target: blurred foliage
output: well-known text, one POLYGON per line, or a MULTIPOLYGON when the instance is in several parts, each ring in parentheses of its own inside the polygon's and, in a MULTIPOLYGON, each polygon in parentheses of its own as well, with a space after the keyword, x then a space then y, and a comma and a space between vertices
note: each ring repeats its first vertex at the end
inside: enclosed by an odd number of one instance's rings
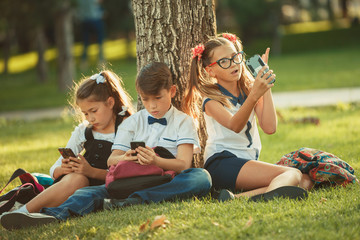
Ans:
POLYGON ((267 0, 254 0, 250 1, 228 0, 218 1, 217 10, 217 18, 218 30, 222 31, 223 29, 238 33, 242 40, 249 42, 254 39, 270 36, 275 32, 279 22, 277 19, 280 18, 281 12, 280 13, 281 0, 275 0, 271 1, 267 0), (233 19, 235 19, 235 23, 229 27, 228 24, 230 20, 228 14, 231 14, 233 19))
POLYGON ((4 35, 9 33, 10 35, 11 42, 16 43, 17 47, 16 51, 20 53, 28 52, 34 48, 35 28, 41 26, 48 30, 48 38, 53 40, 53 21, 56 16, 56 12, 62 4, 61 1, 51 0, 45 0, 47 1, 39 0, 26 1, 20 0, 2 0, 0 3, 1 14, 0 15, 0 34, 4 35))
POLYGON ((126 37, 132 32, 134 32, 135 28, 131 7, 131 0, 124 0, 120 1, 116 0, 107 0, 103 1, 103 5, 105 13, 104 22, 105 20, 107 31, 109 37, 118 37, 119 35, 122 37, 126 37))

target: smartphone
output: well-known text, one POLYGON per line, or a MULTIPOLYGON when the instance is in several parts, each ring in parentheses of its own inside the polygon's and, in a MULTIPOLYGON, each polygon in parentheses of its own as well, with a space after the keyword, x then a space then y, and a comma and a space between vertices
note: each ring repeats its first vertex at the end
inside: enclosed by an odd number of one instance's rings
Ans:
MULTIPOLYGON (((245 61, 245 63, 249 70, 254 77, 255 78, 263 66, 267 66, 266 65, 261 58, 260 55, 257 54, 245 61)), ((269 68, 267 68, 264 72, 264 74, 269 71, 269 68)), ((275 82, 275 79, 274 79, 269 83, 271 84, 275 82)), ((271 76, 270 74, 269 78, 271 76)))
MULTIPOLYGON (((140 146, 145 148, 145 142, 139 141, 132 141, 134 142, 130 142, 131 148, 133 150, 134 150, 138 147, 140 146)), ((132 156, 136 156, 137 154, 138 153, 133 153, 132 156)))
POLYGON ((72 150, 73 149, 67 148, 58 148, 58 149, 60 153, 63 157, 63 158, 67 158, 72 157, 77 158, 77 157, 72 150))

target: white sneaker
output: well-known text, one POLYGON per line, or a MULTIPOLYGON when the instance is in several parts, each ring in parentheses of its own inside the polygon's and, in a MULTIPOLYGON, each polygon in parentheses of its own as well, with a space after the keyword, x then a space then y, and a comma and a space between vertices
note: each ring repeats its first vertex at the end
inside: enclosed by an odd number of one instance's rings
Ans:
POLYGON ((58 221, 55 217, 48 215, 40 213, 32 213, 12 212, 7 212, 9 213, 4 213, 1 217, 0 222, 1 220, 1 224, 5 229, 10 230, 24 228, 39 225, 43 225, 57 221, 58 221))

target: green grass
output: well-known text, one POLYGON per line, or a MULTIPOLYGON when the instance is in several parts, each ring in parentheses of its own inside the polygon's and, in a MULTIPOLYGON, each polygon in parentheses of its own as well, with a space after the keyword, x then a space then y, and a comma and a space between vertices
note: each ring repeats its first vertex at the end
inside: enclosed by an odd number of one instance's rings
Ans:
MULTIPOLYGON (((242 198, 231 202, 219 203, 208 198, 131 207, 126 209, 100 212, 50 225, 10 232, 0 228, 0 239, 155 239, 344 239, 360 239, 358 224, 360 220, 360 185, 350 185, 346 188, 340 187, 315 190, 311 191, 306 201, 291 201, 281 199, 266 203, 251 203, 242 198), (171 223, 164 228, 140 232, 139 227, 149 219, 153 220, 155 216, 164 214, 171 223)), ((274 164, 284 154, 305 146, 321 149, 333 153, 349 163, 355 170, 355 174, 359 177, 360 166, 358 141, 360 133, 359 104, 340 104, 336 106, 321 108, 297 108, 281 110, 282 119, 279 123, 278 130, 274 135, 262 135, 263 150, 260 159, 274 164), (320 118, 320 125, 296 123, 298 119, 309 116, 320 118)), ((0 121, 0 163, 2 170, 0 174, 0 184, 2 187, 15 169, 21 167, 30 172, 42 172, 46 173, 58 156, 57 147, 65 145, 74 126, 73 120, 65 119, 29 122, 13 121, 0 121)), ((10 189, 16 186, 18 181, 7 188, 10 189)))
MULTIPOLYGON (((57 87, 55 65, 50 64, 49 79, 44 85, 36 81, 36 70, 30 70, 25 72, 2 76, 1 77, 0 100, 3 104, 0 107, 0 112, 5 111, 22 110, 26 109, 58 107, 67 105, 67 99, 69 96, 65 93, 59 91, 57 87)), ((110 62, 107 67, 123 78, 126 90, 130 93, 133 98, 136 99, 135 83, 136 69, 136 63, 135 58, 131 60, 118 60, 110 62)), ((88 70, 81 73, 78 69, 75 77, 76 81, 85 76, 89 76, 99 71, 97 66, 94 65, 88 70)))
POLYGON ((360 76, 360 60, 358 57, 360 53, 360 45, 357 47, 353 47, 337 49, 312 51, 312 52, 285 54, 280 57, 275 57, 270 60, 269 65, 277 75, 276 86, 273 88, 274 92, 279 91, 293 91, 328 88, 355 87, 360 87, 360 82, 357 76, 360 76))

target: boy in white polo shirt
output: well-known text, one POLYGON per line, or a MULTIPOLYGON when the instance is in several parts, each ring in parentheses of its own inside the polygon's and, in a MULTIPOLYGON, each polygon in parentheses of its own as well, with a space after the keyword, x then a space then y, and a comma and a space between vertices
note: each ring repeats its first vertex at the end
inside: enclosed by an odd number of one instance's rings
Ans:
POLYGON ((65 220, 73 216, 82 216, 106 208, 161 201, 187 198, 193 196, 202 196, 207 194, 211 187, 211 177, 206 170, 199 168, 191 168, 193 156, 193 149, 199 146, 198 139, 192 118, 176 109, 171 104, 171 99, 175 96, 176 88, 172 83, 171 73, 166 64, 154 62, 149 64, 142 69, 137 77, 136 86, 145 108, 127 119, 119 126, 114 142, 113 151, 108 160, 108 165, 114 165, 121 161, 136 161, 144 165, 154 164, 166 170, 172 170, 178 173, 169 183, 135 192, 126 199, 120 200, 106 199, 110 197, 104 185, 85 187, 78 190, 58 207, 42 208, 39 213, 31 213, 18 217, 7 229, 14 229, 46 224, 59 220, 65 220), (152 147, 162 146, 170 151, 175 157, 171 159, 157 157, 152 147), (138 147, 136 151, 130 149, 130 141, 143 141, 147 144, 146 148, 138 147), (136 156, 131 155, 137 152, 136 156))
POLYGON ((178 173, 173 180, 168 183, 132 193, 126 200, 118 200, 114 199, 105 201, 105 207, 118 206, 162 201, 189 197, 195 195, 205 195, 209 190, 211 186, 211 180, 206 170, 198 168, 191 168, 194 150, 199 148, 198 138, 192 118, 172 106, 171 101, 176 92, 176 87, 172 82, 172 77, 171 72, 166 64, 155 62, 147 65, 142 69, 137 78, 136 83, 136 87, 145 108, 134 114, 125 120, 119 127, 112 149, 112 153, 108 160, 108 165, 115 165, 120 161, 137 161, 143 165, 155 165, 165 170, 172 170, 178 173), (154 152, 153 148, 159 146, 168 149, 175 157, 170 159, 166 159, 159 156, 154 152), (135 150, 131 150, 130 145, 130 141, 144 141, 147 148, 139 147, 135 150), (133 153, 137 153, 134 157, 133 153))

